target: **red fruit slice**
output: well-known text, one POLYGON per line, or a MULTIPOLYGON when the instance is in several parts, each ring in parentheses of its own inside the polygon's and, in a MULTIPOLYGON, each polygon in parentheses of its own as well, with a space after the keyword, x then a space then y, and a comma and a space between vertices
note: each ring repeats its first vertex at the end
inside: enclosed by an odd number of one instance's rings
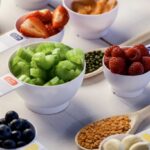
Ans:
POLYGON ((34 11, 30 12, 23 16, 16 22, 16 26, 19 32, 21 24, 27 19, 31 17, 39 17, 40 15, 39 11, 34 11))
POLYGON ((135 61, 139 61, 141 58, 141 51, 140 53, 139 49, 135 48, 128 48, 128 49, 124 51, 126 56, 130 61, 134 62, 135 61))
POLYGON ((124 74, 126 66, 125 61, 122 57, 111 57, 109 61, 109 68, 111 71, 111 72, 119 74, 124 74))
POLYGON ((144 73, 144 68, 141 62, 134 62, 129 66, 128 71, 128 75, 139 75, 144 73))
POLYGON ((67 23, 69 19, 69 15, 67 11, 64 7, 60 5, 61 6, 59 6, 54 10, 52 20, 52 26, 55 28, 63 28, 66 23, 67 23))
POLYGON ((23 35, 31 37, 43 38, 47 38, 49 35, 49 34, 43 23, 40 21, 41 20, 35 17, 31 17, 27 19, 21 24, 20 29, 20 31, 23 35))
POLYGON ((144 70, 145 72, 150 71, 150 57, 146 56, 143 56, 142 59, 142 63, 144 67, 144 70))
POLYGON ((46 24, 45 26, 50 36, 54 35, 61 31, 61 28, 60 30, 58 29, 52 28, 54 27, 50 24, 46 24))
POLYGON ((39 11, 40 16, 39 14, 39 18, 44 24, 48 24, 52 22, 52 14, 50 10, 48 9, 44 9, 42 10, 39 11))

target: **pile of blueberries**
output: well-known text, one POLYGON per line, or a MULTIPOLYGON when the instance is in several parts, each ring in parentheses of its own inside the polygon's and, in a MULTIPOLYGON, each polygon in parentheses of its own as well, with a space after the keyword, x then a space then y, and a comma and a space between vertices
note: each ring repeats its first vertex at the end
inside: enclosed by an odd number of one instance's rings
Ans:
POLYGON ((34 138, 36 133, 35 134, 35 129, 33 125, 28 121, 24 119, 18 117, 20 116, 14 111, 10 111, 5 114, 5 118, 0 119, 0 147, 2 148, 9 149, 18 148, 26 145, 31 142, 34 138))

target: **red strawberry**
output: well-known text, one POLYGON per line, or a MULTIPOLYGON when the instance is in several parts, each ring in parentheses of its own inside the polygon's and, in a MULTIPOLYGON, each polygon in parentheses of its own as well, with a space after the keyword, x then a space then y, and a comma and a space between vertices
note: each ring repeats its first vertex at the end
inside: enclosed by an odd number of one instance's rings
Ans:
POLYGON ((108 69, 109 67, 109 63, 110 57, 108 57, 104 55, 104 64, 105 64, 108 69))
POLYGON ((125 61, 122 57, 111 57, 109 61, 109 68, 111 71, 111 72, 119 74, 124 74, 126 66, 125 61))
POLYGON ((63 6, 59 5, 54 11, 53 13, 52 20, 52 26, 55 28, 63 28, 66 23, 67 23, 69 19, 69 15, 68 12, 63 6))
POLYGON ((50 24, 46 24, 45 26, 48 31, 49 35, 51 36, 56 34, 62 30, 60 29, 61 30, 57 29, 53 28, 54 27, 50 24))
POLYGON ((141 54, 141 56, 148 56, 149 54, 148 49, 142 44, 138 44, 140 45, 135 45, 134 47, 140 50, 141 54))
POLYGON ((38 17, 44 24, 48 24, 52 22, 52 14, 50 10, 48 9, 42 9, 44 10, 40 10, 39 13, 40 15, 38 17))
POLYGON ((144 68, 141 62, 134 62, 129 66, 128 71, 128 75, 139 75, 144 73, 144 68))
POLYGON ((17 29, 19 30, 22 23, 27 19, 31 17, 36 17, 40 16, 40 15, 39 11, 33 11, 31 12, 30 12, 20 18, 16 23, 17 29))
POLYGON ((31 37, 42 38, 46 38, 50 35, 49 34, 43 23, 40 21, 41 20, 35 17, 31 17, 27 19, 21 24, 20 29, 20 31, 23 35, 31 37))
POLYGON ((117 46, 113 48, 111 52, 111 56, 114 57, 124 57, 124 51, 118 46, 117 46))
POLYGON ((143 57, 142 58, 142 63, 144 67, 144 70, 145 72, 150 71, 150 57, 146 56, 145 56, 143 57))
POLYGON ((141 58, 141 51, 140 53, 139 49, 135 48, 128 48, 128 49, 124 51, 126 56, 130 61, 134 62, 135 61, 139 61, 141 58))

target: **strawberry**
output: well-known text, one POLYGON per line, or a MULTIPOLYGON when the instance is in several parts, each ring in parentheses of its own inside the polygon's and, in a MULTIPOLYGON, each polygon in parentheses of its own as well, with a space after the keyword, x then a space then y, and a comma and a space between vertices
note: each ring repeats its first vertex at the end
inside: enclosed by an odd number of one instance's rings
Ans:
POLYGON ((111 54, 112 57, 123 57, 124 59, 124 55, 125 55, 123 50, 118 46, 117 46, 113 48, 111 54))
POLYGON ((125 54, 126 58, 133 62, 135 61, 139 61, 141 58, 141 51, 140 53, 139 49, 135 48, 129 48, 123 52, 125 52, 125 54))
POLYGON ((141 56, 148 56, 149 54, 148 49, 142 44, 137 45, 133 46, 138 49, 139 49, 140 53, 141 51, 141 56))
POLYGON ((17 21, 16 26, 18 30, 19 30, 22 23, 27 19, 31 17, 39 17, 40 15, 39 11, 33 11, 31 12, 30 12, 23 16, 17 21))
POLYGON ((49 34, 43 23, 40 21, 41 20, 35 17, 31 17, 27 19, 21 24, 20 29, 20 31, 23 35, 31 37, 43 38, 47 38, 49 35, 49 34))
POLYGON ((44 24, 48 24, 52 22, 52 14, 50 10, 48 9, 42 9, 44 10, 40 10, 39 13, 40 15, 38 17, 44 24))
POLYGON ((145 72, 150 71, 150 57, 146 56, 143 56, 142 59, 142 63, 144 67, 144 70, 145 72))
POLYGON ((61 31, 61 29, 57 29, 53 28, 54 27, 50 24, 46 24, 45 26, 50 36, 54 35, 61 31))
POLYGON ((63 6, 59 5, 54 11, 52 17, 52 26, 55 28, 63 28, 66 23, 67 23, 69 19, 69 15, 68 12, 63 6))
POLYGON ((129 66, 128 71, 128 75, 139 75, 144 73, 144 68, 141 62, 134 62, 129 66))
POLYGON ((108 57, 104 55, 104 64, 105 64, 108 69, 109 67, 109 63, 110 57, 108 57))
POLYGON ((109 61, 109 68, 111 71, 111 72, 119 74, 124 74, 126 66, 125 61, 122 57, 111 57, 109 61))

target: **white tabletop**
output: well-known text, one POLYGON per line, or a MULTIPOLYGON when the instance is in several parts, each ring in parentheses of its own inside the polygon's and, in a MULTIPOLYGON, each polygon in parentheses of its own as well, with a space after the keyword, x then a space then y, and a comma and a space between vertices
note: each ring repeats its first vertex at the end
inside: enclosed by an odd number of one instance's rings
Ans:
MULTIPOLYGON (((0 98, 0 117, 3 117, 5 113, 9 110, 14 110, 18 112, 22 118, 26 118, 32 121, 36 127, 38 132, 38 138, 40 142, 50 150, 78 150, 74 142, 74 137, 77 131, 86 124, 96 119, 100 119, 111 115, 129 113, 127 112, 135 111, 149 104, 150 104, 150 83, 145 91, 141 96, 131 99, 124 99, 117 96, 113 94, 109 86, 102 73, 92 78, 85 80, 84 81, 82 86, 72 100, 72 102, 68 108, 64 111, 60 113, 53 115, 40 115, 32 112, 26 108, 22 99, 15 91, 5 96, 0 98)), ((111 27, 107 36, 103 37, 114 43, 118 43, 119 44, 126 40, 147 30, 149 30, 150 19, 149 18, 150 14, 150 10, 149 8, 150 4, 150 0, 124 0, 126 1, 120 0, 120 8, 118 16, 115 22, 111 27)), ((26 11, 20 8, 16 7, 12 0, 3 0, 0 9, 0 32, 4 33, 12 29, 17 18, 26 11)), ((100 40, 88 40, 82 39, 73 34, 72 27, 68 25, 64 37, 63 42, 71 46, 76 47, 80 47, 85 50, 107 46, 108 45, 100 40)), ((10 54, 8 51, 0 55, 0 75, 7 71, 7 61, 10 54)), ((146 128, 150 127, 150 118, 139 128, 139 132, 140 131, 146 128)))

